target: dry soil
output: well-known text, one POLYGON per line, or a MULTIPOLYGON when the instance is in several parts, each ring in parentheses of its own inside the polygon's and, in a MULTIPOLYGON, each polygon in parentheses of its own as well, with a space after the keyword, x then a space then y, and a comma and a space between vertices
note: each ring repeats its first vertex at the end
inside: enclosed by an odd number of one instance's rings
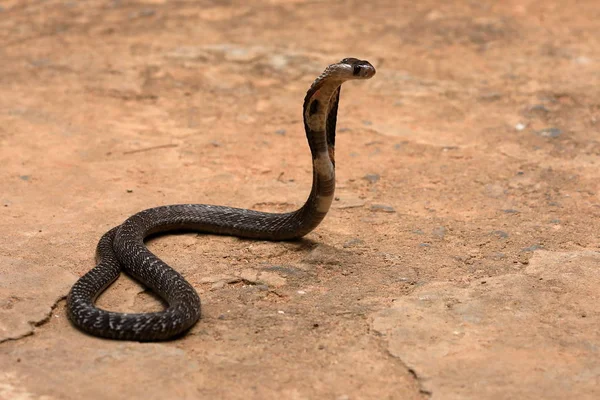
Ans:
MULTIPOLYGON (((0 2, 0 398, 5 399, 483 399, 600 399, 600 170, 600 5, 597 0, 403 1, 59 1, 9 0, 0 2), (148 246, 195 285, 203 301, 203 319, 179 340, 153 344, 102 340, 80 333, 66 318, 64 299, 74 281, 94 265, 94 247, 103 233, 142 208, 189 201, 284 212, 302 204, 310 188, 311 166, 301 118, 302 98, 313 79, 329 64, 349 56, 367 59, 379 70, 373 80, 345 84, 340 105, 336 155, 338 183, 334 207, 320 227, 298 242, 273 243, 197 234, 171 235, 152 240, 148 246)), ((123 311, 160 310, 160 303, 135 282, 123 276, 98 300, 102 307, 123 311)))

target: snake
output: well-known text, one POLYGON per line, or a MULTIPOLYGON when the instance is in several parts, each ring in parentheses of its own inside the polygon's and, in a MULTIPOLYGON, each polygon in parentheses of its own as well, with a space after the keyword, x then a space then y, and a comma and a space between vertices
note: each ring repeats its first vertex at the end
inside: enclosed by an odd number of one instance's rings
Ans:
POLYGON ((335 134, 341 85, 348 80, 369 79, 377 72, 368 61, 355 58, 346 58, 329 66, 313 82, 306 94, 303 105, 303 122, 312 158, 313 179, 310 193, 305 203, 294 212, 274 213, 216 205, 198 204, 180 204, 159 206, 141 211, 126 219, 122 224, 111 229, 101 237, 96 249, 96 266, 77 280, 67 296, 67 314, 73 325, 88 334, 109 339, 139 341, 161 341, 183 336, 201 318, 201 305, 200 298, 193 286, 179 273, 151 252, 143 242, 148 236, 177 231, 193 231, 210 234, 235 236, 241 238, 274 241, 287 241, 301 238, 316 228, 325 217, 334 199, 335 181, 335 134), (145 313, 128 313, 108 311, 94 305, 97 299, 119 276, 124 271, 160 297, 165 303, 165 310, 145 313))

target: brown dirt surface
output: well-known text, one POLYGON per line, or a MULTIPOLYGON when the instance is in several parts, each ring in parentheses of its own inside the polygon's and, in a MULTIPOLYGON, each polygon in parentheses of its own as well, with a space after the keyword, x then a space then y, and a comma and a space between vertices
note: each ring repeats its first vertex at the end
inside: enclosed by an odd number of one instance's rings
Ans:
MULTIPOLYGON (((219 399, 600 399, 600 158, 600 7, 596 0, 419 1, 117 1, 6 0, 0 3, 0 266, 0 399, 219 399), (139 210, 158 205, 193 202, 284 212, 302 204, 310 188, 311 166, 301 118, 302 98, 313 79, 329 64, 349 56, 370 60, 379 71, 371 81, 347 83, 342 90, 336 146, 337 186, 335 205, 321 226, 299 242, 273 243, 190 233, 156 238, 148 246, 189 280, 203 299, 203 318, 184 338, 162 343, 115 342, 87 336, 68 323, 64 299, 74 281, 94 265, 94 247, 102 234, 139 210)), ((123 311, 152 311, 162 305, 133 280, 123 276, 98 300, 101 307, 123 311)))

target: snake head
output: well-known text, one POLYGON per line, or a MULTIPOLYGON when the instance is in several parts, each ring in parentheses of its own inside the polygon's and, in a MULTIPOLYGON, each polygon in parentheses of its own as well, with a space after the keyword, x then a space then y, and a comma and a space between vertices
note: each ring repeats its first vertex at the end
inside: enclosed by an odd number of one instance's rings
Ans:
POLYGON ((336 72, 340 75, 341 78, 345 80, 356 79, 369 79, 375 75, 376 71, 374 67, 366 60, 361 60, 354 58, 345 58, 338 63, 339 64, 334 64, 336 72))

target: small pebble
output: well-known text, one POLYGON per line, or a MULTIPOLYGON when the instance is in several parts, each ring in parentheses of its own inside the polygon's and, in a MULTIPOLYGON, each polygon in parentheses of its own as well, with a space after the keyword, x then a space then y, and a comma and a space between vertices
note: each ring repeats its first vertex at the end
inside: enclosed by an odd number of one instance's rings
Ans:
POLYGON ((535 244, 531 246, 526 248, 521 249, 522 252, 532 252, 539 249, 543 249, 543 246, 538 244, 535 244))
POLYGON ((479 99, 485 101, 494 101, 498 100, 502 98, 502 94, 498 92, 488 92, 479 96, 479 99))
POLYGON ((507 232, 500 230, 497 230, 490 232, 494 235, 500 238, 505 239, 509 237, 509 235, 507 232))
POLYGON ((370 209, 371 209, 371 211, 379 212, 394 213, 395 211, 396 210, 392 207, 387 205, 377 204, 373 204, 370 209))
POLYGON ((544 105, 540 104, 537 104, 530 107, 529 111, 532 112, 548 113, 549 111, 544 105))
POLYGON ((370 183, 375 183, 380 180, 380 175, 378 174, 368 174, 364 176, 363 179, 367 180, 370 183))
POLYGON ((286 134, 286 130, 284 129, 279 129, 274 132, 279 135, 284 135, 286 134))
POLYGON ((354 238, 343 243, 343 247, 346 248, 353 247, 357 245, 361 244, 364 242, 360 239, 356 238, 354 238))
POLYGON ((127 189, 126 191, 127 193, 131 193, 134 191, 131 189, 127 189))
POLYGON ((534 132, 539 136, 543 137, 554 138, 559 136, 562 134, 562 130, 561 130, 557 128, 548 128, 546 129, 541 130, 534 132))
POLYGON ((503 213, 512 214, 519 213, 519 211, 515 209, 502 209, 501 211, 505 212, 503 213))
POLYGON ((522 123, 517 123, 515 126, 515 130, 520 131, 524 130, 526 127, 526 125, 522 123))

